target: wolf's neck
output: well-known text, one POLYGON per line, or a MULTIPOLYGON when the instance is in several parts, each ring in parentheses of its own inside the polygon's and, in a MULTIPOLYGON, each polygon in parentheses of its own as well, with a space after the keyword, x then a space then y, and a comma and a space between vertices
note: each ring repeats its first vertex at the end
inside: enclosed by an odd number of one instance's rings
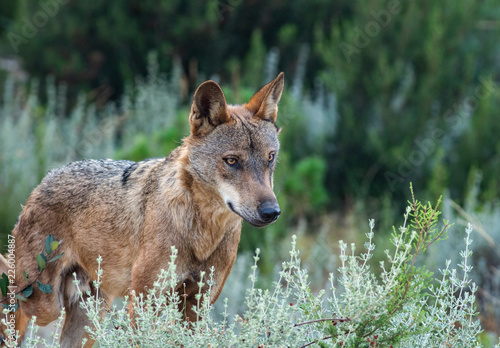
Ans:
POLYGON ((168 194, 169 205, 176 213, 178 223, 182 224, 179 228, 179 232, 184 233, 184 238, 191 241, 192 250, 197 259, 205 260, 212 254, 228 231, 232 231, 241 222, 241 218, 234 213, 227 207, 217 191, 199 179, 190 163, 188 150, 182 146, 170 155, 168 160, 173 162, 169 168, 170 174, 165 177, 163 185, 166 192, 173 193, 172 195, 168 194))

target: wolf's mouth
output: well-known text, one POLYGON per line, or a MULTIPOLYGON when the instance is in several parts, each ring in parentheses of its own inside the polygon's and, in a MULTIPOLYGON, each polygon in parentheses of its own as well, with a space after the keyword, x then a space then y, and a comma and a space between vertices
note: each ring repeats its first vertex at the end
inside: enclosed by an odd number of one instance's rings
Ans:
POLYGON ((235 210, 233 205, 231 202, 227 202, 227 206, 231 209, 230 210, 239 216, 243 219, 250 224, 255 227, 264 227, 270 224, 275 222, 278 218, 278 216, 269 221, 262 221, 253 219, 251 220, 243 216, 238 212, 235 210))
POLYGON ((232 203, 231 202, 227 202, 227 204, 231 211, 238 215, 241 215, 237 213, 234 208, 232 203))
POLYGON ((235 210, 233 204, 231 202, 227 202, 227 205, 232 212, 236 214, 242 218, 246 221, 247 221, 240 213, 235 210))
POLYGON ((277 220, 277 217, 270 221, 262 222, 250 221, 245 219, 248 223, 255 227, 264 227, 273 223, 277 220))

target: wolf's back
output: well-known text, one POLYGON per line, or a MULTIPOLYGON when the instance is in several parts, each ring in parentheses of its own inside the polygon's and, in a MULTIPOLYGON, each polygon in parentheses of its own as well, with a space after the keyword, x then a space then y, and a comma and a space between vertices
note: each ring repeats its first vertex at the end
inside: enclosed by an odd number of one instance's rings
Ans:
POLYGON ((61 205, 71 209, 81 209, 86 207, 99 196, 100 197, 112 196, 114 200, 121 198, 122 184, 123 176, 127 169, 137 163, 130 161, 98 160, 84 160, 71 163, 65 166, 50 171, 44 178, 34 192, 46 205, 61 205))
POLYGON ((61 181, 58 183, 66 185, 75 184, 82 184, 82 183, 98 185, 107 183, 111 183, 120 179, 126 169, 136 164, 136 162, 125 160, 117 160, 104 159, 100 160, 85 160, 73 162, 67 165, 50 171, 41 182, 41 184, 52 184, 56 181, 61 181))

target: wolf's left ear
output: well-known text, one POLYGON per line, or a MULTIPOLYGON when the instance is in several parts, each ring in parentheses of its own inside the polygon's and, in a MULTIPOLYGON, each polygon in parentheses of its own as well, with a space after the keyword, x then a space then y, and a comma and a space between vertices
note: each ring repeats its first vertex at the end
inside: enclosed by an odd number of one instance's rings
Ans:
POLYGON ((254 113, 255 117, 275 123, 277 117, 278 107, 277 105, 280 100, 284 86, 284 74, 282 71, 277 77, 277 78, 270 82, 257 92, 245 106, 248 109, 254 113))
POLYGON ((210 80, 203 83, 199 86, 194 95, 191 111, 189 118, 191 129, 191 134, 195 135, 195 136, 208 134, 214 128, 219 125, 228 122, 232 120, 227 110, 226 100, 222 90, 216 82, 210 80))

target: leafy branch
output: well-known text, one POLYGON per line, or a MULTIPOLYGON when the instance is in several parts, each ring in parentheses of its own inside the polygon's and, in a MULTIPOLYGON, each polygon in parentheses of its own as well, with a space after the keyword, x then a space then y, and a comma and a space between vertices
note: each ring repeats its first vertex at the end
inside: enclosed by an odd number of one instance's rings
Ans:
MULTIPOLYGON (((19 300, 26 301, 33 293, 35 283, 39 290, 45 293, 52 293, 52 288, 50 284, 44 284, 38 280, 43 271, 46 269, 48 263, 53 262, 62 257, 64 253, 62 253, 52 256, 54 252, 61 244, 62 240, 58 241, 55 240, 52 234, 51 234, 46 237, 44 250, 39 254, 35 258, 38 268, 38 272, 34 279, 30 281, 30 279, 26 271, 23 271, 23 277, 27 285, 13 294, 17 301, 14 310, 17 309, 19 300)), ((9 287, 9 277, 3 272, 0 281, 0 288, 1 292, 4 297, 0 300, 0 302, 4 308, 10 309, 12 307, 3 303, 13 295, 8 293, 9 287)))
MULTIPOLYGON (((399 305, 394 308, 390 315, 395 313, 405 300, 412 279, 417 273, 415 269, 415 263, 418 255, 422 253, 430 246, 436 242, 447 239, 447 231, 452 225, 446 220, 444 220, 444 225, 440 230, 436 229, 438 218, 441 213, 438 208, 442 200, 442 196, 440 196, 434 208, 430 203, 426 205, 415 199, 412 183, 410 188, 412 199, 410 203, 410 215, 412 218, 410 222, 410 228, 416 229, 416 240, 415 233, 406 234, 410 238, 409 242, 413 244, 415 248, 413 255, 410 251, 407 256, 411 261, 411 267, 405 266, 405 275, 407 275, 407 279, 405 282, 405 288, 402 296, 399 305)), ((423 269, 422 273, 426 273, 423 269)))

